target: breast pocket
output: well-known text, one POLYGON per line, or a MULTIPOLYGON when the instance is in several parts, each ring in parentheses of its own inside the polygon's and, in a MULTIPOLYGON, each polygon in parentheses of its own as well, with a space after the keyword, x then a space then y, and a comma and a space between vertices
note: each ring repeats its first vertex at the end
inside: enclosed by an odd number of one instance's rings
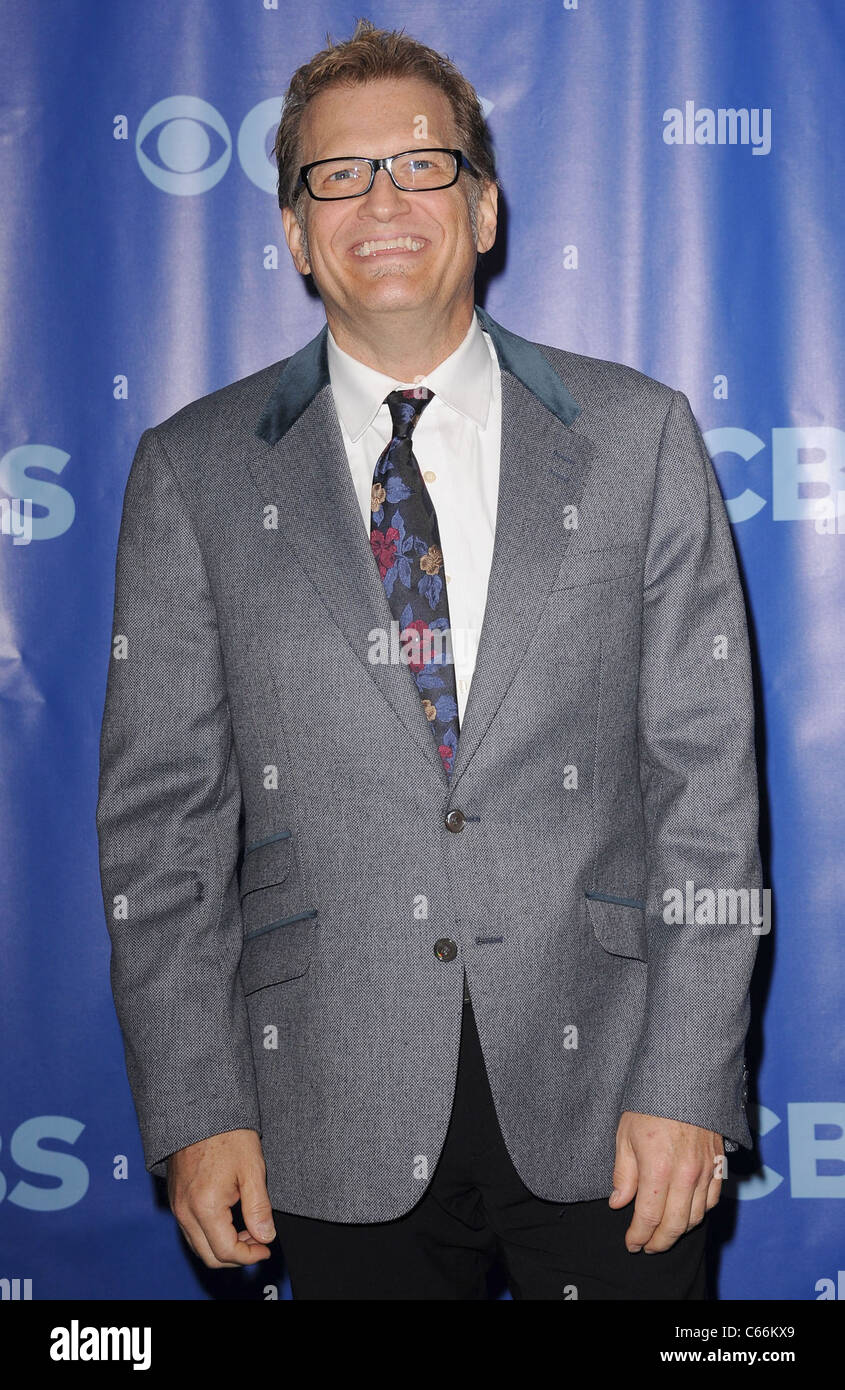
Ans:
POLYGON ((600 897, 593 893, 585 893, 585 901, 588 921, 597 940, 604 950, 610 954, 646 962, 648 957, 644 915, 644 904, 634 900, 624 900, 622 896, 605 895, 600 897))
POLYGON ((638 546, 631 544, 584 549, 574 541, 568 548, 552 588, 554 592, 605 581, 623 579, 632 580, 640 575, 641 564, 638 546))

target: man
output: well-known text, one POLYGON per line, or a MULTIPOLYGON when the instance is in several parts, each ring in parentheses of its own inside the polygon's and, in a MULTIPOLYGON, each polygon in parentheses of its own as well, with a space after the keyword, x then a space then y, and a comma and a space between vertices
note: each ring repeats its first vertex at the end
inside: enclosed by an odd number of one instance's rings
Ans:
POLYGON ((473 304, 476 258, 494 243, 498 195, 490 142, 473 88, 434 51, 361 21, 352 40, 330 47, 293 76, 276 142, 284 232, 297 269, 318 287, 328 325, 297 354, 188 406, 142 437, 128 481, 118 549, 114 646, 104 719, 98 823, 115 995, 149 1171, 167 1177, 172 1208, 192 1250, 213 1269, 266 1259, 277 1229, 297 1298, 483 1298, 491 1259, 502 1254, 514 1298, 704 1298, 705 1216, 719 1198, 725 1144, 750 1146, 743 1053, 755 939, 749 924, 667 914, 666 898, 687 887, 742 893, 760 882, 749 660, 744 611, 725 509, 686 396, 627 367, 525 341, 473 304))

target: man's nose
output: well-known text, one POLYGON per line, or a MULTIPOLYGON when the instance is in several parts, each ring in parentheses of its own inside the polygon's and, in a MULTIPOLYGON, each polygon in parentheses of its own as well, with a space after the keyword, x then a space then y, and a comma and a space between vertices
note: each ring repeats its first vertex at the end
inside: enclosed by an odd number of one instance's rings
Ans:
POLYGON ((366 197, 378 203, 393 203, 405 196, 403 191, 396 186, 386 168, 381 168, 376 171, 373 183, 366 197))

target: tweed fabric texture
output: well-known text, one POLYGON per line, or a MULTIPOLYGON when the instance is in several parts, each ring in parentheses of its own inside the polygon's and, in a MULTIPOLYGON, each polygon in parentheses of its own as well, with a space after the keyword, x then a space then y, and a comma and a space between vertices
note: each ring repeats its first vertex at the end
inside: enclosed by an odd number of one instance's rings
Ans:
POLYGON ((610 1194, 618 1118, 625 1109, 691 1121, 748 1147, 744 1048, 757 937, 746 923, 665 922, 665 890, 760 888, 751 678, 745 612, 725 506, 687 397, 629 367, 522 340, 487 317, 502 370, 502 443, 497 528, 484 624, 451 778, 447 776, 407 667, 369 661, 369 633, 392 619, 353 487, 318 338, 298 354, 192 403, 141 437, 127 482, 117 555, 113 641, 102 730, 97 823, 114 995, 148 1168, 163 1177, 169 1153, 226 1128, 259 1130, 274 1208, 335 1221, 386 1221, 418 1202, 443 1146, 455 1086, 465 969, 499 1123, 517 1172, 535 1195, 563 1203, 610 1194), (455 960, 437 959, 432 943, 446 936, 459 946, 455 960), (445 825, 451 808, 465 816, 457 834, 445 825))

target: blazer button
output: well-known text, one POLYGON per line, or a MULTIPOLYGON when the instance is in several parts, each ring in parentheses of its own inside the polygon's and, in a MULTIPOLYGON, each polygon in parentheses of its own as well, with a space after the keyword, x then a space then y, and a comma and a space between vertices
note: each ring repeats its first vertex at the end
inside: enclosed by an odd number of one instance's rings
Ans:
POLYGON ((445 818, 445 824, 447 829, 453 833, 457 833, 463 829, 465 822, 465 817, 463 812, 457 808, 453 808, 447 814, 445 818))
POLYGON ((440 960, 445 961, 451 961, 455 959, 458 953, 458 948, 456 944, 453 940, 446 938, 441 938, 436 941, 433 948, 435 956, 440 960))

